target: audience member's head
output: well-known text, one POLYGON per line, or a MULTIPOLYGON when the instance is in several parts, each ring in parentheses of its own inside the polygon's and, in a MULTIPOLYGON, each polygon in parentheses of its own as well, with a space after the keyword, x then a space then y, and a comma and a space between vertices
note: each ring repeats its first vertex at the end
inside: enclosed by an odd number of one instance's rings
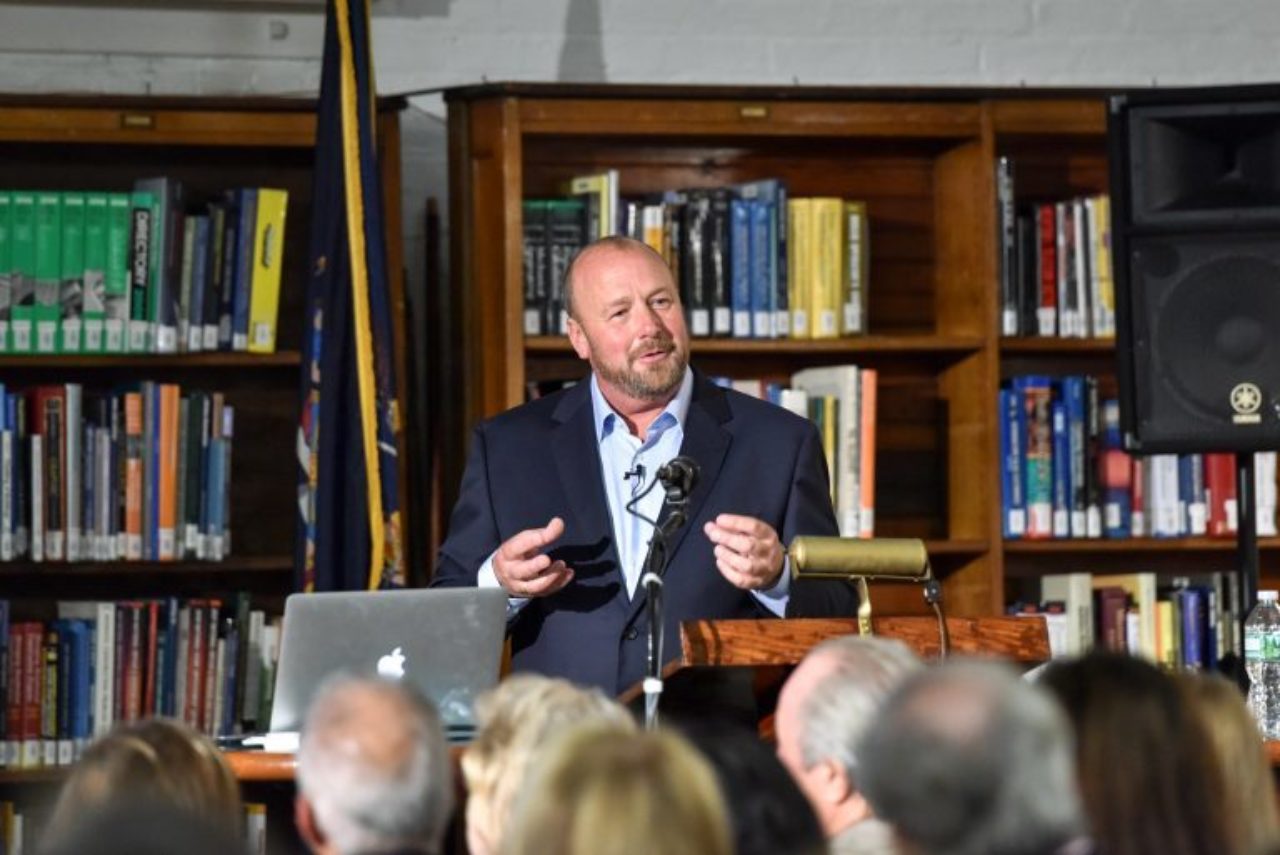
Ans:
POLYGON ((297 765, 298 798, 294 810, 300 834, 314 852, 333 855, 390 850, 437 853, 452 810, 453 794, 449 756, 437 712, 427 700, 400 683, 339 675, 321 686, 305 717, 297 765))
POLYGON ((513 803, 540 751, 557 735, 572 726, 584 723, 608 724, 626 732, 634 730, 634 720, 624 708, 595 689, 584 689, 564 680, 532 674, 512 675, 479 699, 476 705, 477 737, 462 757, 462 769, 467 789, 466 819, 468 848, 472 855, 493 855, 499 849, 503 833, 510 820, 513 803))
POLYGON ((826 851, 824 834, 809 803, 775 753, 754 734, 738 727, 719 723, 701 723, 682 727, 681 731, 711 764, 725 799, 734 836, 736 855, 817 855, 826 851))
POLYGON ((1080 658, 1051 663, 1040 682, 1060 700, 1076 732, 1079 784, 1092 833, 1100 849, 1110 855, 1229 855, 1240 851, 1237 831, 1228 827, 1221 806, 1222 776, 1213 758, 1206 727, 1186 702, 1174 678, 1147 661, 1117 653, 1097 651, 1080 658))
POLYGON ((1225 822, 1217 794, 1222 791, 1221 774, 1213 761, 1205 727, 1184 701, 1174 679, 1149 662, 1117 653, 1095 652, 1078 659, 1053 662, 1039 681, 1060 700, 1076 732, 1079 783, 1091 829, 1099 848, 1110 855, 1228 855, 1239 851, 1225 822))
POLYGON ((177 720, 155 718, 121 726, 91 744, 72 769, 59 794, 48 827, 55 837, 85 813, 103 810, 124 799, 133 804, 156 804, 185 810, 233 830, 239 829, 244 818, 238 783, 217 749, 207 738, 177 720))
POLYGON ((875 637, 849 636, 827 641, 813 649, 790 676, 780 694, 775 718, 778 754, 810 802, 826 834, 830 839, 848 836, 888 838, 888 830, 872 821, 872 810, 861 792, 857 743, 889 693, 908 675, 922 666, 919 658, 899 641, 875 637))
POLYGON ((1275 783, 1258 725, 1238 687, 1222 675, 1202 672, 1182 672, 1176 676, 1190 709, 1198 716, 1206 730, 1211 748, 1219 770, 1222 788, 1218 793, 1228 827, 1238 829, 1244 852, 1261 853, 1280 845, 1280 813, 1277 809, 1275 783))
POLYGON ((587 726, 563 736, 544 754, 516 804, 512 823, 502 838, 502 855, 732 855, 732 840, 724 800, 709 764, 682 738, 673 733, 633 732, 587 726))
POLYGON ((892 825, 904 850, 922 855, 1048 855, 1079 836, 1084 826, 1075 785, 1069 724, 1049 696, 1008 669, 993 663, 956 661, 930 668, 912 676, 889 698, 859 744, 861 785, 879 817, 892 825))
POLYGON ((236 855, 247 850, 237 828, 208 815, 198 814, 170 802, 154 801, 144 803, 120 800, 94 808, 78 816, 55 836, 50 845, 40 850, 45 855, 236 855))

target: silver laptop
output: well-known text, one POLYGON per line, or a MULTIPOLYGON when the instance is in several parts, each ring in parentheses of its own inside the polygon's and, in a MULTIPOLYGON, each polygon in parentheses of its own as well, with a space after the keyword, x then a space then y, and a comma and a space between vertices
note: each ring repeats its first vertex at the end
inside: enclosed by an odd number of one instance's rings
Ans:
POLYGON ((435 703, 448 731, 465 733, 472 728, 475 696, 497 683, 506 623, 507 595, 500 589, 456 588, 451 589, 411 589, 391 591, 294 594, 287 598, 270 728, 272 734, 297 734, 314 691, 331 673, 342 672, 406 681, 435 703))

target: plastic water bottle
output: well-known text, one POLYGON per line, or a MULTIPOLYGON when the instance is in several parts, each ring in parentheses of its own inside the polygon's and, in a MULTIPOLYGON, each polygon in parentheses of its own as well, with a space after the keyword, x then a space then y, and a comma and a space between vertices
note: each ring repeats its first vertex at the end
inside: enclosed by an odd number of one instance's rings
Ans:
POLYGON ((1247 617, 1245 624, 1245 663, 1250 682, 1248 704, 1264 737, 1268 739, 1280 739, 1280 610, 1277 606, 1277 591, 1259 591, 1257 604, 1247 617))

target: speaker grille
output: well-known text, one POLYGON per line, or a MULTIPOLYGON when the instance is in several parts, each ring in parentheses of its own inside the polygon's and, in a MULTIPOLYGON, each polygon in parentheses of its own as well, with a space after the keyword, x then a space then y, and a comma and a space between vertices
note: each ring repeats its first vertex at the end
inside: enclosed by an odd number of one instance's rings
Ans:
POLYGON ((1133 344, 1138 430, 1145 446, 1182 450, 1223 450, 1280 447, 1280 233, 1244 235, 1186 235, 1133 239, 1130 261, 1134 322, 1133 344))

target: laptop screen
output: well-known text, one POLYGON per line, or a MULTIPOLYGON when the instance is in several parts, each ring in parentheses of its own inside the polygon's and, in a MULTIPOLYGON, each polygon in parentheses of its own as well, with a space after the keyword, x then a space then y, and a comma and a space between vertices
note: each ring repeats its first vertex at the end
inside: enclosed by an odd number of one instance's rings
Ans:
POLYGON ((499 589, 453 588, 295 594, 286 599, 280 657, 272 709, 271 732, 299 731, 306 709, 317 688, 328 677, 338 672, 406 681, 435 703, 448 731, 468 730, 473 722, 473 707, 476 696, 497 683, 506 623, 507 594, 499 589))

